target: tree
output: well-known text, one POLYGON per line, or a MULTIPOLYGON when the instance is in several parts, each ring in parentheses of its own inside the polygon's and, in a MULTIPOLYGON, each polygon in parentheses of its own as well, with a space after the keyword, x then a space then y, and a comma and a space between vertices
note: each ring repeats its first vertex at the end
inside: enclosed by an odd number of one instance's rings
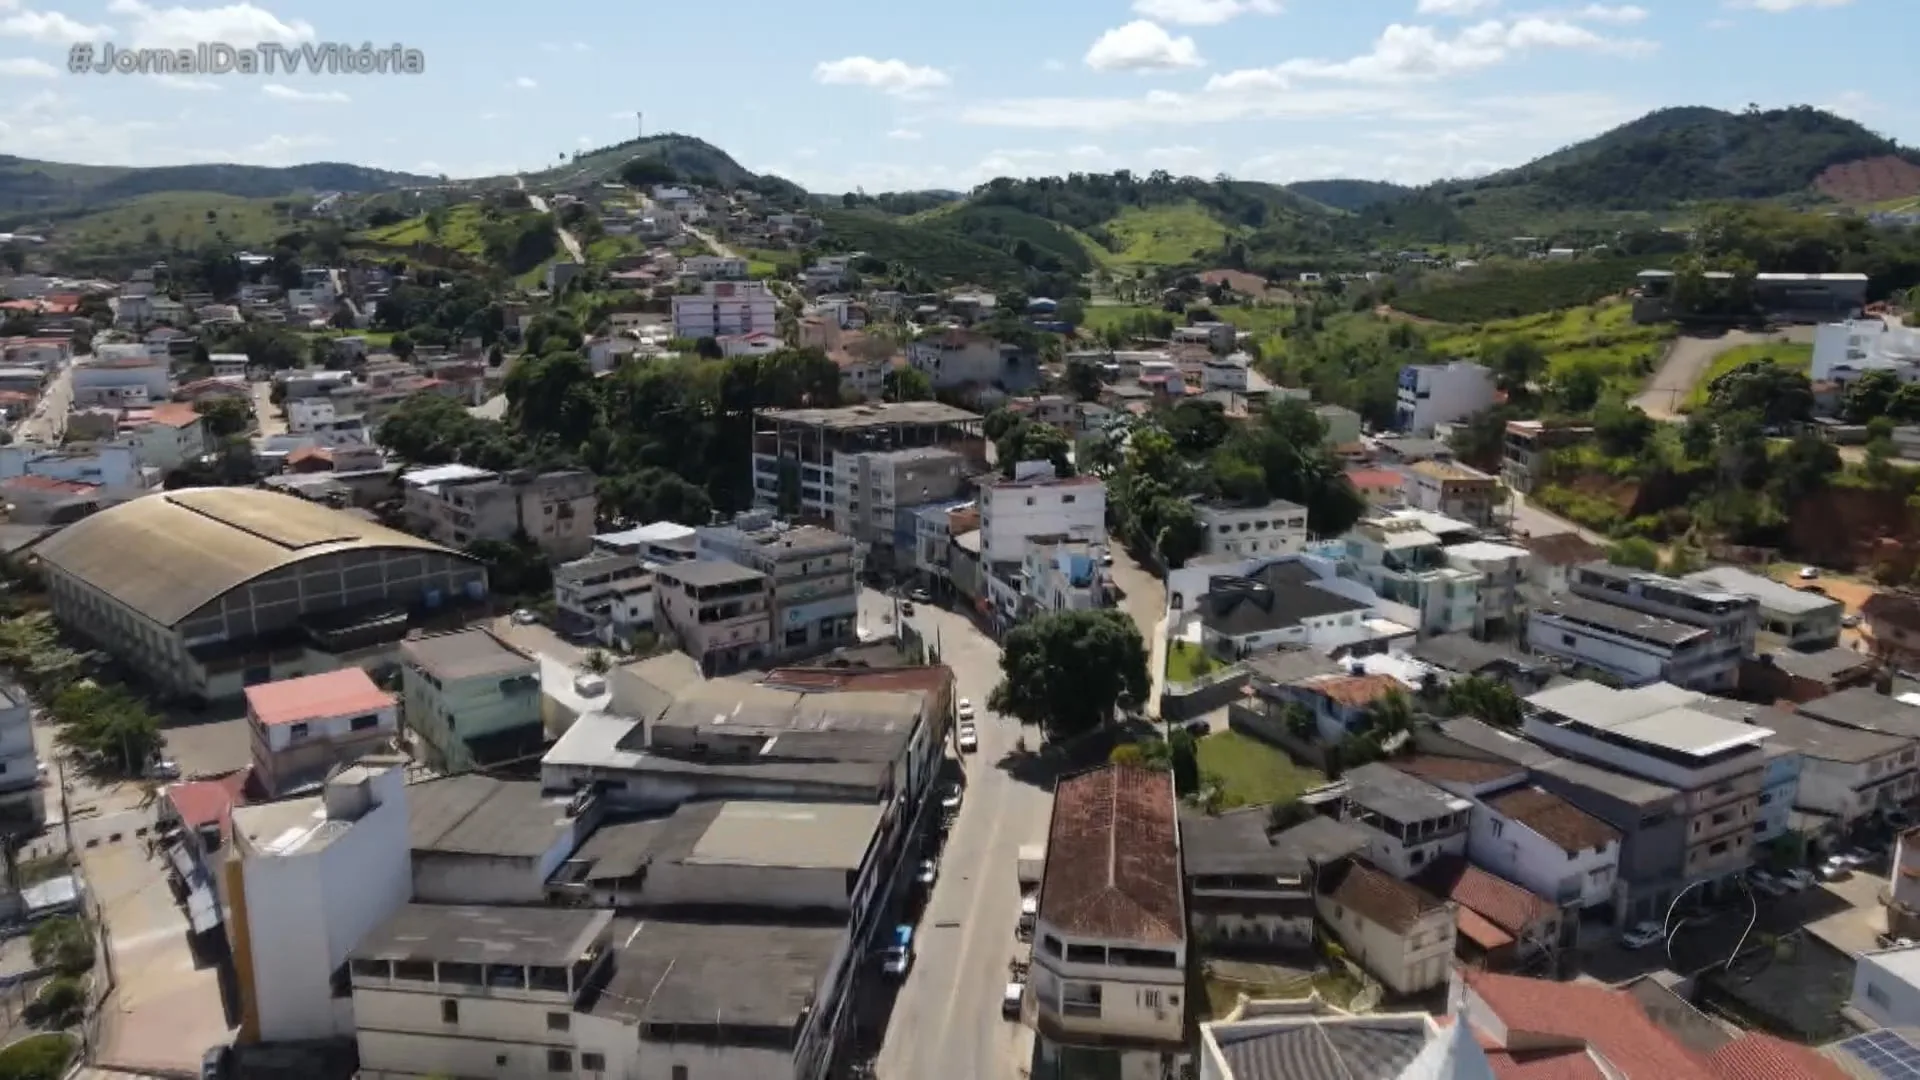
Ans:
POLYGON ((1103 388, 1103 384, 1098 366, 1091 360, 1076 358, 1069 361, 1066 366, 1065 377, 1067 388, 1078 401, 1091 402, 1098 398, 1103 388))
POLYGON ((1282 723, 1291 736, 1304 742, 1311 742, 1317 737, 1318 723, 1312 711, 1298 702, 1289 702, 1283 710, 1282 723))
POLYGON ((1067 738, 1094 730, 1111 721, 1121 701, 1144 702, 1151 688, 1145 644, 1135 623, 1119 610, 1101 609, 1046 613, 1017 626, 1006 636, 1001 662, 1003 678, 990 695, 988 708, 1044 730, 1051 739, 1067 738))
POLYGON ((1529 393, 1533 382, 1545 373, 1548 359, 1536 343, 1527 338, 1516 338, 1492 347, 1486 362, 1493 371, 1499 386, 1510 395, 1521 396, 1529 393))
POLYGON ((1170 496, 1155 501, 1151 515, 1154 526, 1153 542, 1163 561, 1171 568, 1179 568, 1204 549, 1206 536, 1205 527, 1191 502, 1185 499, 1170 496))
POLYGON ((1411 730, 1414 718, 1411 702, 1406 693, 1396 690, 1388 693, 1368 706, 1365 714, 1367 729, 1377 739, 1390 735, 1411 730))
POLYGON ((1175 784, 1176 794, 1180 796, 1192 795, 1200 789, 1200 778, 1197 754, 1197 742, 1193 735, 1184 728, 1177 728, 1169 738, 1169 761, 1175 784))
POLYGON ((406 333, 394 333, 390 339, 388 349, 396 356, 403 360, 409 360, 415 353, 415 344, 411 336, 406 333))
POLYGON ((694 346, 696 355, 708 359, 720 359, 724 357, 724 352, 717 339, 711 336, 704 336, 697 339, 694 346))
POLYGON ((1897 373, 1884 369, 1876 369, 1868 371, 1847 387, 1842 400, 1841 411, 1844 419, 1852 423, 1865 423, 1877 417, 1890 417, 1894 400, 1900 389, 1900 382, 1897 373))
POLYGON ((931 380, 925 372, 910 366, 894 366, 884 374, 882 382, 883 398, 890 402, 907 402, 932 400, 934 396, 931 380))
POLYGON ((1521 724, 1522 714, 1520 700, 1511 686, 1506 682, 1476 675, 1454 681, 1447 689, 1447 702, 1452 710, 1503 728, 1516 728, 1521 724))
POLYGON ((643 187, 676 183, 681 179, 680 172, 660 158, 633 158, 622 166, 619 174, 623 182, 632 187, 643 187))
POLYGON ((1073 444, 1061 430, 1049 424, 1021 419, 996 442, 996 454, 1002 474, 1008 477, 1015 475, 1015 466, 1023 462, 1050 461, 1057 477, 1074 476, 1074 467, 1070 459, 1073 444))
POLYGON ((1618 566, 1650 572, 1657 571, 1659 564, 1659 551, 1651 541, 1640 537, 1630 537, 1609 545, 1606 553, 1608 561, 1618 566))
POLYGON ((1613 457, 1636 457, 1642 451, 1657 429, 1657 423, 1639 407, 1611 398, 1600 403, 1593 413, 1594 434, 1604 452, 1613 457))
POLYGON ((195 412, 200 415, 207 433, 217 441, 247 432, 252 428, 254 420, 250 403, 246 400, 235 398, 221 397, 204 399, 195 403, 195 412))
POLYGON ((90 970, 95 961, 94 940, 87 924, 82 918, 66 916, 46 920, 35 927, 30 937, 30 951, 33 961, 38 965, 55 969, 62 974, 77 975, 90 970))

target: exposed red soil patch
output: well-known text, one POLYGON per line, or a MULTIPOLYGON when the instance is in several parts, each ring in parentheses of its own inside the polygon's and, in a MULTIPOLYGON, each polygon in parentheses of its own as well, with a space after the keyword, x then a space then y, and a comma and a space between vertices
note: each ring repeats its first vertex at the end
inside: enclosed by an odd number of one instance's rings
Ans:
POLYGON ((1895 156, 1884 155, 1832 166, 1823 171, 1814 181, 1814 189, 1829 197, 1849 204, 1868 204, 1909 197, 1920 196, 1920 165, 1895 156))
POLYGON ((1222 268, 1205 271, 1198 278, 1206 285, 1219 284, 1239 294, 1260 300, 1287 300, 1292 297, 1285 290, 1271 285, 1261 275, 1244 271, 1222 268))

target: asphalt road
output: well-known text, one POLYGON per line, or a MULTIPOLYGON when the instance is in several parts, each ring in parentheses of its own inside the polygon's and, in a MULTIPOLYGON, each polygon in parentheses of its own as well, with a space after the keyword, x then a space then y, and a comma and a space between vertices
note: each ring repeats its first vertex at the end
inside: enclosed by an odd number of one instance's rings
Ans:
MULTIPOLYGON (((941 857, 940 872, 919 924, 916 962, 898 993, 875 1069, 880 1080, 987 1080, 1024 1076, 1032 1055, 1033 1032, 1000 1016, 1009 959, 1028 951, 1013 935, 1018 919, 1017 855, 1021 845, 1044 842, 1051 809, 1051 789, 1012 777, 999 763, 1013 751, 1019 732, 1016 722, 986 712, 985 701, 999 678, 999 647, 964 616, 929 605, 918 605, 908 622, 938 646, 942 661, 954 669, 958 696, 969 699, 976 710, 980 750, 961 759, 968 779, 965 800, 941 857)), ((860 624, 876 634, 890 630, 891 599, 873 590, 862 590, 860 624)))
POLYGON ((61 368, 47 384, 32 414, 20 421, 12 432, 16 442, 35 442, 51 445, 58 444, 63 435, 72 399, 72 366, 70 362, 61 368))
POLYGON ((1812 341, 1812 327, 1795 327, 1785 331, 1770 334, 1733 330, 1711 337, 1685 335, 1676 339, 1659 369, 1633 403, 1654 419, 1668 421, 1683 419, 1678 410, 1717 357, 1729 350, 1743 345, 1790 341, 1804 343, 1812 341))

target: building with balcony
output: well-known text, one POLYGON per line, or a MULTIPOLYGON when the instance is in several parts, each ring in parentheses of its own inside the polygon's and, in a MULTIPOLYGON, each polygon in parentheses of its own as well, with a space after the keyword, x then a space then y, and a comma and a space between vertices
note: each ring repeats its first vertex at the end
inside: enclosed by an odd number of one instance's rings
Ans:
POLYGON ((444 772, 461 771, 485 764, 512 760, 537 751, 542 741, 538 660, 482 626, 406 639, 401 645, 403 718, 408 735, 425 744, 415 749, 429 764, 444 772))
POLYGON ((672 522, 661 521, 617 532, 598 534, 593 538, 593 551, 635 557, 647 566, 691 560, 696 557, 695 528, 672 522))
POLYGON ((1408 506, 1465 521, 1483 528, 1491 526, 1499 501, 1500 484, 1493 476, 1454 461, 1431 460, 1414 463, 1406 468, 1406 479, 1402 489, 1404 498, 1408 506))
POLYGON ((1478 602, 1473 632, 1485 636, 1503 636, 1516 625, 1528 605, 1521 588, 1529 579, 1533 559, 1529 550, 1514 545, 1487 541, 1471 541, 1445 547, 1443 553, 1448 563, 1455 569, 1479 575, 1478 602))
POLYGON ((1205 531, 1202 555, 1248 556, 1297 554, 1305 548, 1308 537, 1306 507, 1282 500, 1274 500, 1262 505, 1246 506, 1214 501, 1198 501, 1193 508, 1205 531))
POLYGON ((1329 817, 1314 817, 1284 830, 1271 829, 1271 807, 1247 807, 1215 815, 1181 811, 1181 844, 1191 932, 1196 944, 1227 949, 1311 949, 1317 911, 1313 880, 1318 870, 1364 851, 1369 839, 1361 830, 1329 817))
POLYGON ((1472 802, 1382 763, 1372 763, 1347 771, 1341 779, 1302 798, 1313 805, 1330 807, 1340 820, 1358 830, 1367 837, 1366 858, 1373 866, 1402 878, 1411 877, 1439 857, 1465 855, 1472 802))
POLYGON ((1446 984, 1454 959, 1457 937, 1456 906, 1366 862, 1357 856, 1334 865, 1316 876, 1317 909, 1327 933, 1340 942, 1348 957, 1396 994, 1413 994, 1446 984))
POLYGON ((1587 425, 1550 425, 1538 420, 1515 420, 1506 424, 1500 479, 1511 489, 1523 495, 1531 492, 1540 481, 1553 452, 1578 444, 1592 436, 1592 427, 1587 425))
POLYGON ((656 569, 656 623, 672 633, 678 645, 708 674, 725 674, 765 662, 773 656, 771 579, 763 572, 729 562, 697 560, 656 569))
POLYGON ((330 672, 249 686, 245 691, 254 775, 267 797, 278 797, 295 790, 321 783, 333 769, 391 747, 398 734, 398 709, 394 696, 380 689, 362 668, 350 667, 330 672))
POLYGON ((899 564, 899 516, 902 510, 950 502, 964 490, 971 467, 966 457, 955 450, 938 447, 918 447, 898 450, 852 453, 839 457, 828 480, 833 494, 830 518, 834 530, 872 548, 876 555, 899 564))
POLYGON ((1798 588, 1758 574, 1732 567, 1714 567, 1686 575, 1683 580, 1721 593, 1752 598, 1758 605, 1760 622, 1757 633, 1757 645, 1762 648, 1786 648, 1804 652, 1813 652, 1834 648, 1840 644, 1844 604, 1815 590, 1798 588))
POLYGON ((1707 668, 1694 681, 1703 689, 1726 689, 1736 684, 1740 659, 1753 653, 1761 620, 1759 602, 1751 596, 1739 595, 1709 585, 1623 568, 1597 561, 1573 568, 1568 575, 1569 590, 1578 597, 1708 630, 1711 636, 1702 655, 1693 659, 1707 668))
POLYGON ((1770 730, 1766 743, 1798 757, 1797 779, 1788 804, 1833 819, 1831 830, 1834 840, 1849 833, 1853 827, 1880 812, 1892 811, 1912 799, 1920 782, 1920 745, 1911 738, 1851 728, 1785 710, 1730 701, 1700 703, 1702 708, 1717 715, 1740 720, 1770 730))
POLYGON ((769 580, 771 589, 770 633, 774 658, 792 659, 821 653, 856 642, 857 603, 859 559, 855 542, 850 537, 815 526, 787 526, 763 510, 741 513, 731 525, 696 529, 696 552, 702 561, 728 562, 760 572, 769 580))
POLYGON ((675 337, 690 340, 763 332, 777 333, 779 302, 764 281, 708 281, 703 283, 699 293, 676 295, 672 298, 672 317, 675 337))
POLYGON ((1422 634, 1476 629, 1480 622, 1482 573, 1454 567, 1442 540, 1419 515, 1386 514, 1362 520, 1342 540, 1341 572, 1354 576, 1384 599, 1417 611, 1422 634))
POLYGON ((1020 584, 1024 603, 1034 611, 1043 612, 1096 609, 1105 605, 1107 599, 1105 585, 1098 554, 1093 546, 1085 541, 1063 540, 1052 541, 1036 537, 1020 570, 1020 584))
POLYGON ((1394 426, 1396 430, 1417 435, 1429 435, 1437 424, 1457 422, 1487 409, 1494 405, 1497 389, 1493 373, 1481 364, 1464 361, 1453 361, 1446 364, 1409 365, 1402 368, 1398 380, 1394 426))
POLYGON ((597 551, 554 568, 553 577, 558 627, 565 631, 590 634, 607 646, 630 640, 635 633, 652 625, 654 616, 654 584, 652 572, 639 556, 597 551))
POLYGON ((502 473, 455 464, 418 469, 400 476, 404 495, 403 511, 409 529, 462 549, 479 539, 509 542, 524 531, 547 556, 554 559, 575 559, 591 551, 597 510, 596 478, 587 472, 563 471, 538 474, 524 470, 502 473))
MULTIPOLYGON (((864 541, 868 538, 855 525, 873 528, 875 518, 863 504, 870 469, 858 456, 921 448, 944 448, 958 453, 969 470, 985 471, 987 450, 979 415, 934 401, 905 403, 871 403, 832 409, 761 410, 754 414, 752 470, 755 506, 775 509, 786 516, 835 525, 837 529, 864 541)), ((901 486, 896 472, 893 487, 897 506, 901 486)), ((893 517, 886 514, 883 526, 892 529, 893 517)))
POLYGON ((982 559, 988 564, 1022 562, 1035 538, 1063 538, 1103 546, 1106 542, 1106 490, 1103 481, 1092 475, 1056 476, 1052 464, 1045 462, 1018 462, 1013 478, 995 476, 982 480, 978 495, 982 540, 982 559))
POLYGON ((1527 645, 1535 652, 1595 668, 1633 687, 1665 681, 1680 686, 1726 689, 1736 684, 1739 658, 1714 647, 1711 631, 1569 595, 1550 599, 1530 610, 1526 624, 1527 645))
POLYGON ((1184 1054, 1188 950, 1177 806, 1170 773, 1109 764, 1063 779, 1057 784, 1039 896, 1026 1011, 1039 1035, 1038 1058, 1064 1076, 1107 1071, 1125 1075, 1164 1075, 1184 1054))
POLYGON ((1526 699, 1525 735, 1553 751, 1670 786, 1682 795, 1679 811, 1686 819, 1686 847, 1681 870, 1687 882, 1716 881, 1748 867, 1755 825, 1761 821, 1759 802, 1766 774, 1765 740, 1772 734, 1768 729, 1717 716, 1696 707, 1704 696, 1670 684, 1658 683, 1631 690, 1616 690, 1584 680, 1549 689, 1526 699))
POLYGON ((46 822, 45 795, 39 773, 39 761, 31 726, 32 701, 23 689, 10 681, 0 680, 0 833, 23 835, 38 831, 46 822))

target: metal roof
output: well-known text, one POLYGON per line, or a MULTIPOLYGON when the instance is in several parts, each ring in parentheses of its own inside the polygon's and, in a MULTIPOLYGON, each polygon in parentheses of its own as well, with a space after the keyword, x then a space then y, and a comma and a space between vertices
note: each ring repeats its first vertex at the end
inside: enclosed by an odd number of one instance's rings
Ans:
POLYGON ((349 552, 397 549, 467 558, 438 544, 299 498, 255 488, 193 488, 149 495, 104 510, 71 525, 42 543, 37 552, 46 563, 83 581, 158 624, 172 626, 206 604, 262 575, 308 560, 349 552))
POLYGON ((352 954, 352 958, 567 967, 583 956, 606 931, 612 920, 611 911, 573 908, 407 904, 363 939, 352 954))

